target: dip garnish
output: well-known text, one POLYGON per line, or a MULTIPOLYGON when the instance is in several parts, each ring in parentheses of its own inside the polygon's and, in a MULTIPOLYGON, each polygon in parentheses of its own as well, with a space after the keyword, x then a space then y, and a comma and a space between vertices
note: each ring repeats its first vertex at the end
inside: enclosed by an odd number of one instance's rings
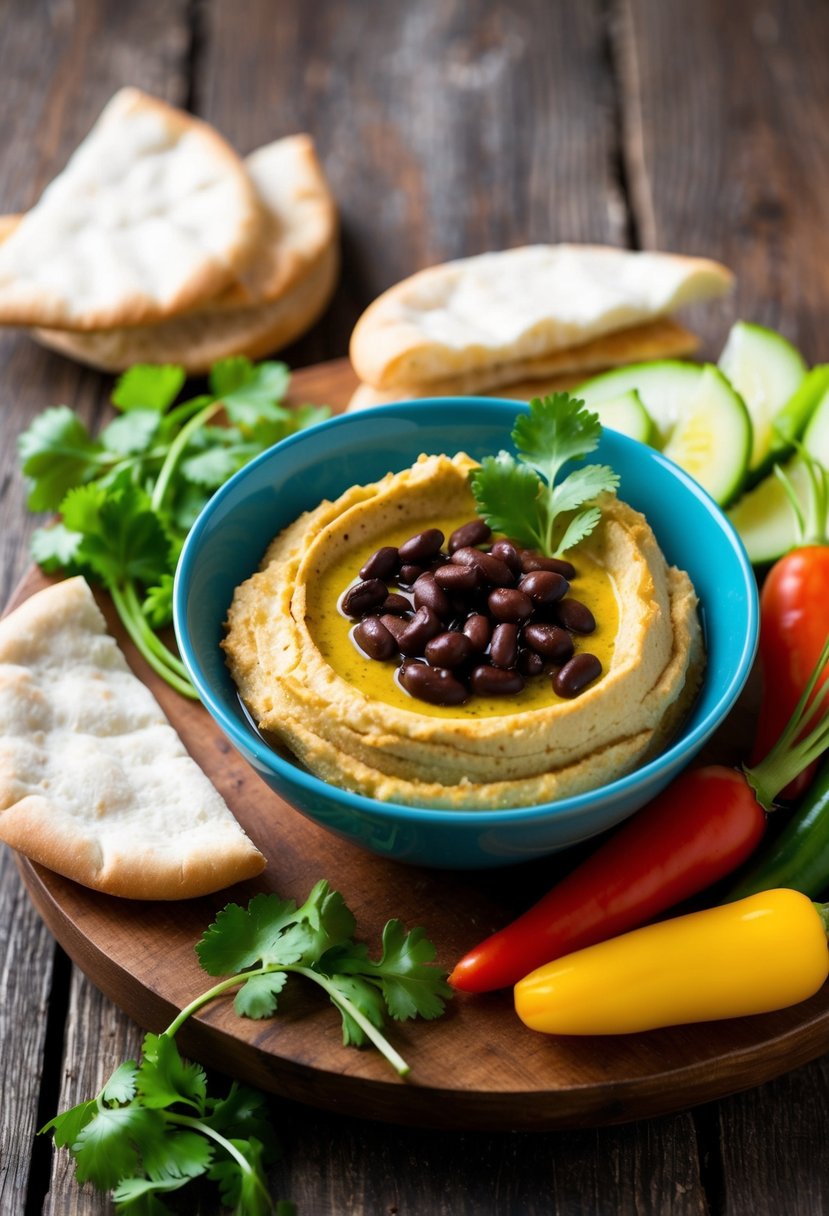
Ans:
POLYGON ((485 457, 469 479, 480 514, 493 531, 504 533, 523 545, 537 548, 548 558, 565 552, 591 533, 600 519, 600 509, 593 504, 579 510, 604 491, 617 489, 619 477, 609 466, 592 464, 577 468, 555 485, 557 477, 567 461, 584 457, 597 447, 602 429, 597 415, 585 409, 583 402, 563 393, 530 400, 529 413, 518 415, 512 433, 518 459, 502 449, 498 455, 485 457))

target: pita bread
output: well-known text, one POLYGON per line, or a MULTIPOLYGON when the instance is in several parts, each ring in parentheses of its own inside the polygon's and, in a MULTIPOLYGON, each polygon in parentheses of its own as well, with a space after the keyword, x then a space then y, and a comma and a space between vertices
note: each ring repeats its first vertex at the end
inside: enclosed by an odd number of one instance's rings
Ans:
POLYGON ((467 387, 464 379, 417 386, 402 386, 397 389, 378 389, 366 384, 359 385, 348 403, 347 412, 407 398, 462 395, 475 391, 488 395, 524 400, 573 387, 582 382, 585 375, 612 367, 648 360, 680 357, 692 354, 698 346, 698 338, 671 318, 660 318, 653 322, 608 334, 579 346, 552 353, 546 360, 533 361, 526 379, 473 390, 467 387))
POLYGON ((663 316, 688 303, 724 294, 733 280, 726 267, 707 259, 585 245, 536 245, 468 258, 425 269, 384 292, 360 317, 351 337, 350 354, 354 369, 363 381, 381 389, 452 381, 470 392, 556 371, 547 364, 553 354, 663 316))
POLYGON ((37 593, 0 622, 0 839, 32 859, 84 885, 109 894, 136 899, 171 900, 203 895, 260 873, 266 861, 239 826, 224 801, 188 753, 151 693, 129 669, 83 578, 72 578, 37 593))
POLYGON ((215 294, 227 286, 250 259, 260 235, 261 215, 255 192, 239 157, 211 126, 134 88, 118 91, 60 175, 56 177, 0 248, 0 323, 90 329, 139 324, 174 315, 215 294))
MULTIPOLYGON (((333 294, 339 270, 336 205, 308 135, 299 135, 281 139, 249 155, 244 162, 253 182, 265 217, 264 234, 250 267, 230 287, 197 309, 151 326, 124 327, 83 333, 67 330, 35 330, 33 335, 41 344, 89 365, 106 371, 121 371, 135 362, 179 363, 191 374, 202 374, 220 358, 240 354, 256 359, 280 349, 303 334, 323 312, 333 294)), ((0 240, 5 217, 0 217, 0 240)))

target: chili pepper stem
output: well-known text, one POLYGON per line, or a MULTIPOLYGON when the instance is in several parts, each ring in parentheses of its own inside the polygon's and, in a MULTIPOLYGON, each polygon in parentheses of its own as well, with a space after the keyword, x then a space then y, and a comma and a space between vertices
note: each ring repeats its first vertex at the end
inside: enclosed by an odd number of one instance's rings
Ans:
POLYGON ((812 903, 820 919, 828 939, 829 937, 829 904, 825 904, 814 902, 812 903))
POLYGON ((825 683, 818 691, 810 705, 809 701, 829 661, 829 635, 827 637, 817 663, 790 719, 777 742, 765 758, 755 766, 744 769, 745 776, 760 804, 766 811, 771 810, 779 793, 804 769, 821 755, 829 746, 829 716, 824 705, 829 695, 829 683, 825 683), (803 735, 802 733, 820 710, 817 723, 803 735))

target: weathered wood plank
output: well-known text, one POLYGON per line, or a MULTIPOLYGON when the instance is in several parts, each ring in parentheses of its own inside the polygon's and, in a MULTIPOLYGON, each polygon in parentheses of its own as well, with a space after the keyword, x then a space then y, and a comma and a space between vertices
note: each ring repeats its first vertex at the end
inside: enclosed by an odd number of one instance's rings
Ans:
POLYGON ((307 363, 345 354, 349 334, 359 312, 385 287, 420 268, 450 258, 531 242, 570 239, 625 243, 627 218, 614 170, 615 134, 600 3, 594 2, 563 7, 536 0, 501 6, 483 1, 384 5, 284 2, 276 10, 269 0, 247 0, 243 22, 232 4, 210 3, 205 10, 204 41, 195 96, 197 107, 243 151, 295 130, 311 132, 341 208, 344 264, 340 288, 327 316, 292 355, 307 363))
POLYGON ((715 0, 680 0, 667 6, 656 0, 620 0, 616 25, 618 60, 624 92, 625 152, 636 223, 642 246, 718 256, 736 271, 739 280, 733 300, 719 308, 705 307, 692 313, 710 355, 717 356, 729 321, 737 316, 777 328, 801 345, 807 359, 827 359, 825 328, 827 297, 825 268, 829 261, 829 227, 826 223, 826 200, 829 195, 829 78, 825 69, 829 30, 829 7, 800 0, 781 9, 741 0, 725 8, 715 0))
POLYGON ((11 852, 0 846, 0 1092, 4 1096, 0 1108, 0 1210, 7 1216, 16 1216, 24 1211, 28 1187, 37 1116, 55 947, 53 940, 31 905, 19 879, 11 852))

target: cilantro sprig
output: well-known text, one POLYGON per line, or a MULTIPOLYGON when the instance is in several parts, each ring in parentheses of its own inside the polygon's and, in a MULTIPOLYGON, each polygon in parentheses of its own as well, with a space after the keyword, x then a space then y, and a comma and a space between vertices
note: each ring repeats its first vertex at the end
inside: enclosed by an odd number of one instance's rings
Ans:
POLYGON ((279 998, 291 976, 301 976, 322 988, 342 1017, 344 1045, 374 1045, 402 1078, 410 1068, 382 1033, 386 1020, 440 1017, 452 992, 435 960, 435 949, 420 927, 407 932, 399 920, 389 920, 383 931, 380 958, 371 960, 366 944, 354 939, 355 919, 340 893, 318 881, 301 907, 274 894, 257 894, 245 908, 231 902, 218 914, 195 948, 200 962, 207 974, 226 977, 185 1006, 163 1033, 144 1036, 141 1060, 121 1063, 96 1097, 57 1115, 41 1131, 51 1131, 58 1147, 66 1147, 76 1162, 76 1179, 112 1193, 119 1216, 170 1216, 162 1197, 201 1177, 219 1184, 222 1201, 239 1216, 292 1216, 293 1204, 271 1200, 264 1168, 278 1156, 263 1096, 234 1082, 225 1097, 208 1096, 205 1070, 181 1058, 174 1038, 187 1019, 210 1002, 235 989, 234 1009, 240 1016, 261 1019, 277 1014, 279 998))
POLYGON ((583 458, 597 447, 601 433, 599 418, 566 392, 531 400, 528 413, 519 415, 511 432, 518 458, 505 451, 485 457, 469 479, 479 513, 494 531, 504 534, 551 557, 560 555, 591 533, 600 519, 600 509, 591 502, 603 491, 616 489, 620 478, 609 466, 594 464, 580 466, 556 482, 566 462, 583 458))
POLYGON ((172 620, 172 577, 186 534, 213 492, 251 458, 293 432, 326 418, 329 410, 308 405, 290 409, 282 404, 290 378, 286 365, 274 361, 254 364, 243 356, 216 362, 208 379, 209 392, 175 403, 185 383, 185 369, 174 365, 134 365, 117 380, 111 400, 119 414, 94 437, 66 404, 44 410, 17 439, 22 471, 29 482, 28 508, 59 513, 59 523, 36 530, 31 544, 34 559, 49 573, 82 574, 105 585, 134 644, 159 675, 185 696, 197 697, 183 663, 157 636, 172 620))

